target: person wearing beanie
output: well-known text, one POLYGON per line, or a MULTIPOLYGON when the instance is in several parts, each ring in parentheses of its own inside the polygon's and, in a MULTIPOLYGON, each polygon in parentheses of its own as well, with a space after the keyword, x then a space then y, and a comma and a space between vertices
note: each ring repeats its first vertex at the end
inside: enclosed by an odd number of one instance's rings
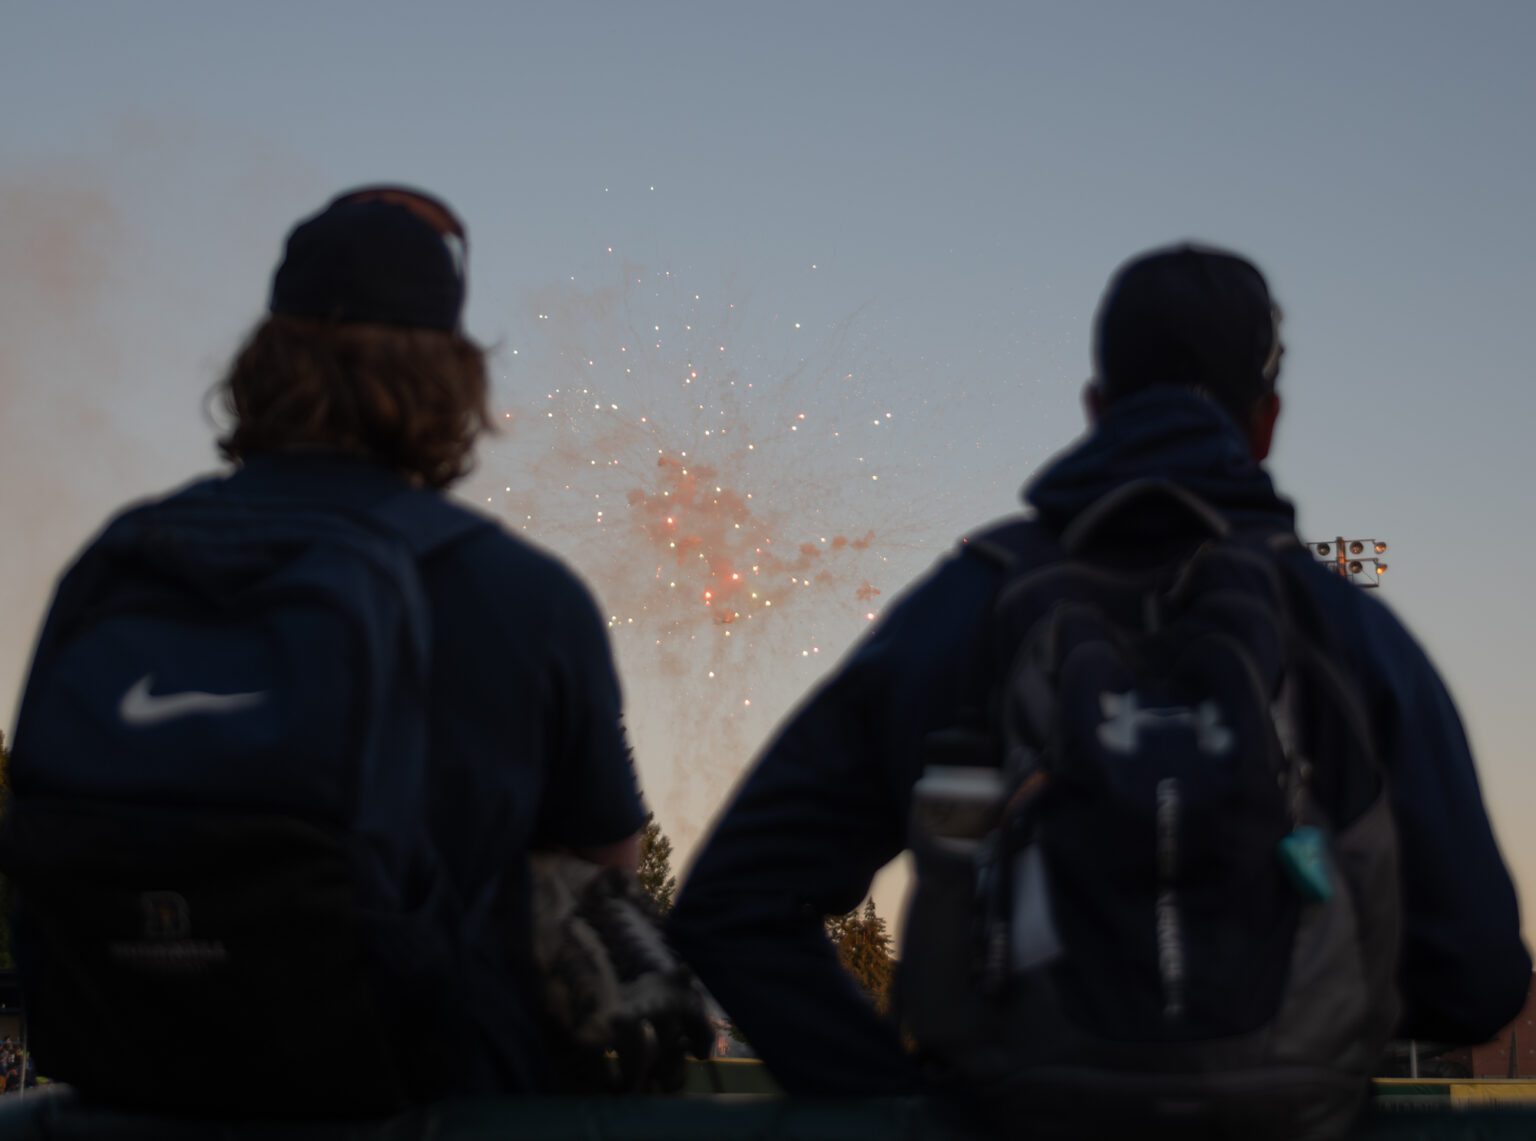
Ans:
POLYGON ((217 442, 231 469, 117 516, 64 576, 39 641, 17 728, 4 867, 19 886, 18 949, 40 1070, 101 1099, 189 1111, 335 1116, 454 1096, 539 1092, 553 1083, 531 935, 530 851, 551 848, 633 873, 645 813, 622 721, 621 691, 600 612, 584 583, 560 561, 443 494, 470 470, 476 443, 490 428, 486 353, 463 329, 469 242, 464 225, 445 202, 411 187, 378 185, 345 192, 291 230, 271 283, 267 312, 239 348, 217 389, 226 424, 217 442))
POLYGON ((1281 313, 1257 267, 1233 253, 1187 243, 1137 256, 1114 273, 1096 316, 1086 435, 1048 463, 1023 491, 1027 514, 976 533, 905 593, 769 743, 706 838, 669 919, 671 939, 790 1094, 893 1097, 927 1089, 1004 1107, 989 1123, 1021 1136, 1057 1110, 1085 1136, 1151 1132, 1166 1111, 1171 1136, 1194 1136, 1209 1111, 1221 1136, 1325 1136, 1344 1127, 1386 1036, 1466 1043, 1486 1041, 1519 1012, 1532 978, 1514 892, 1485 811, 1467 741, 1448 693, 1422 649, 1385 606, 1315 561, 1294 537, 1294 513, 1264 468, 1280 411, 1281 313), (894 1003, 900 1021, 880 1016, 840 968, 823 921, 858 906, 882 866, 915 847, 917 860, 894 1003), (1218 668, 1197 676, 1210 701, 1180 697, 1195 681, 1160 656, 1197 635, 1178 607, 1222 578, 1232 577, 1230 594, 1211 603, 1243 636, 1189 643, 1189 661, 1286 661, 1265 674, 1218 668), (1295 641, 1330 646, 1340 685, 1312 688, 1317 707, 1272 705, 1326 669, 1295 641), (1238 879, 1220 894, 1196 895, 1179 862, 1181 851, 1209 852, 1211 883, 1238 879), (1263 809, 1190 832, 1237 788, 1263 809), (1224 786, 1220 764, 1251 751, 1258 783, 1224 786), (1326 914, 1357 934, 1314 961, 1326 914), (1303 1077, 1284 1056, 1305 1040, 1324 1055, 1303 1077), (1236 1103, 1224 1107, 1201 1075, 1220 1071, 1236 1103), (1138 1111, 1096 1133, 1093 1122, 1116 1106, 1138 1111), (1320 734, 1349 725, 1359 756, 1320 734), (1233 1074, 1246 1049, 1270 1068, 1233 1074), (1285 1089, 1308 1091, 1291 1109, 1310 1123, 1284 1114, 1285 1089), (1372 828, 1367 858, 1348 852, 1372 828), (1281 718, 1301 735, 1280 740, 1281 718))

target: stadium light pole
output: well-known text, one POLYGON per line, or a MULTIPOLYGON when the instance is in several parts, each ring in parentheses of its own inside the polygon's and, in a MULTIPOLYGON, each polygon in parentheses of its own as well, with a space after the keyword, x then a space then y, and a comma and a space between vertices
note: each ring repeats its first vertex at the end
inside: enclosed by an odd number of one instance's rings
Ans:
POLYGON ((1388 569, 1388 564, 1379 557, 1387 551, 1388 543, 1377 539, 1363 538, 1347 539, 1340 536, 1331 541, 1319 541, 1308 543, 1309 549, 1320 562, 1342 578, 1364 589, 1380 588, 1382 578, 1388 569))
MULTIPOLYGON (((1331 541, 1317 541, 1307 544, 1316 559, 1340 577, 1364 589, 1378 589, 1389 565, 1379 557, 1387 551, 1389 545, 1384 541, 1367 538, 1348 539, 1338 536, 1331 541)), ((1419 1075, 1418 1045, 1415 1038, 1409 1042, 1410 1078, 1417 1079, 1419 1075)))

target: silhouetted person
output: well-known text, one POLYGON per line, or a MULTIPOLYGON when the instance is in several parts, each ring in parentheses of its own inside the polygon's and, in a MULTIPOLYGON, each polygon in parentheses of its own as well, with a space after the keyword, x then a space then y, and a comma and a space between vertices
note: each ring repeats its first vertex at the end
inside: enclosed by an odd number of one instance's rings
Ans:
POLYGON ((461 328, 467 246, 464 228, 446 204, 419 191, 382 185, 346 193, 292 230, 272 283, 269 312, 241 346, 220 386, 229 424, 218 445, 234 469, 117 517, 63 578, 37 649, 16 732, 6 860, 18 887, 17 946, 40 1067, 50 1076, 99 1094, 184 1107, 342 1113, 449 1095, 540 1090, 548 1078, 530 936, 529 850, 554 847, 633 872, 644 814, 621 721, 621 698, 602 620, 585 587, 559 562, 443 494, 470 469, 474 444, 489 427, 486 354, 461 328))
MULTIPOLYGON (((1264 468, 1279 413, 1279 314, 1257 269, 1235 255, 1182 246, 1128 262, 1107 290, 1095 332, 1095 375, 1084 393, 1091 431, 1046 467, 1023 492, 1030 515, 981 534, 912 587, 783 728, 758 760, 702 848, 669 923, 676 944, 790 1094, 896 1096, 924 1088, 935 1051, 918 1030, 918 1057, 905 1050, 895 1023, 879 1017, 840 968, 823 932, 823 918, 849 911, 868 893, 874 873, 908 847, 915 794, 938 735, 964 724, 982 724, 1002 666, 989 660, 1002 588, 1050 591, 1048 572, 1100 539, 1110 549, 1080 553, 1092 566, 1130 575, 1174 552, 1197 550, 1189 534, 1255 536, 1257 562, 1282 571, 1296 610, 1336 637, 1338 662, 1364 699, 1366 748, 1379 756, 1400 841, 1402 940, 1395 965, 1363 951, 1366 976, 1395 977, 1404 1005, 1396 1033, 1443 1042, 1483 1042, 1519 1011, 1531 978, 1513 888, 1490 829, 1464 733, 1450 698, 1420 646, 1379 601, 1316 564, 1294 538, 1292 507, 1277 495, 1264 468), (1127 497, 1126 519, 1109 521, 1115 496, 1127 497)), ((950 906, 959 917, 953 979, 903 973, 899 990, 978 987, 1000 1008, 1049 979, 1062 953, 1100 963, 1105 981, 1135 960, 1164 988, 1145 1023, 1176 1038, 1194 971, 1193 901, 1152 887, 1174 861, 1181 812, 1198 810, 1170 781, 1135 791, 1146 802, 1146 844, 1126 864, 1149 885, 1134 924, 1136 946, 1117 945, 1119 913, 1105 904, 1101 938, 1074 911, 1079 894, 1093 892, 1096 860, 1111 868, 1121 839, 1113 827, 1095 841, 1062 824, 1045 839, 1046 870, 1026 860, 1004 870, 1017 881, 1040 875, 1052 903, 1011 928, 1014 974, 988 959, 983 921, 967 918, 990 887, 971 876, 990 857, 975 843, 960 842, 950 906)), ((1108 688, 1080 711, 1083 747, 1108 772, 1117 750, 1129 758, 1165 739, 1186 741, 1192 757, 1163 758, 1198 783, 1197 751, 1220 756, 1233 739, 1217 707, 1154 706, 1108 688)), ((1318 850, 1318 830, 1266 818, 1275 836, 1259 845, 1249 884, 1291 931, 1345 891, 1347 877, 1318 850)), ((1314 767, 1284 762, 1253 793, 1275 799, 1275 779, 1310 781, 1320 820, 1350 821, 1343 782, 1355 760, 1323 750, 1314 767)), ((1017 782, 1007 809, 1030 840, 1031 813, 1089 811, 1097 794, 1059 770, 1017 782)), ((1135 1013, 1092 1010, 1091 976, 1061 1001, 1075 1027, 1135 1013)), ((1390 948, 1397 899, 1354 899, 1359 912, 1380 911, 1374 937, 1390 948)), ((1339 1052, 1363 1088, 1368 1043, 1344 1043, 1339 1052)), ((949 780, 956 797, 980 767, 1013 765, 998 752, 949 780)), ((1265 985, 1285 988, 1300 968, 1279 958, 1265 985)), ((1391 1030, 1392 1003, 1383 993, 1377 1000, 1375 1037, 1391 1030)), ((1232 947, 1257 933, 1255 917, 1225 929, 1232 947)), ((1066 1095, 1086 1116, 1097 1101, 1087 1087, 1066 1095)), ((1027 886, 1002 904, 1017 909, 1044 897, 1027 886)), ((1340 1020, 1368 982, 1341 990, 1340 1020)), ((1122 833, 1141 835, 1143 817, 1130 813, 1122 833)), ((1224 970, 1239 956, 1217 952, 1209 962, 1224 970)), ((1390 870, 1390 840, 1381 837, 1383 876, 1390 870)), ((1112 656, 1118 634, 1093 634, 1112 656)), ((1062 764, 1059 744, 1032 742, 1062 764)), ((1252 997, 1242 989, 1227 996, 1235 1010, 1252 997)), ((985 1046, 979 1021, 968 1045, 985 1046)))

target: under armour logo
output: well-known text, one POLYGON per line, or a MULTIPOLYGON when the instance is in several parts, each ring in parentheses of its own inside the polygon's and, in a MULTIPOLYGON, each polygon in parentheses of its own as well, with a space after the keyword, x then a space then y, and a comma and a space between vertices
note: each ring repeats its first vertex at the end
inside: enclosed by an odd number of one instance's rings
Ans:
POLYGON ((1204 755, 1219 756, 1226 754, 1233 747, 1234 735, 1221 721, 1221 710, 1215 702, 1207 700, 1194 709, 1183 706, 1141 708, 1137 692, 1133 690, 1123 694, 1101 693, 1100 704, 1105 720, 1097 727, 1099 742, 1112 752, 1129 755, 1138 751, 1140 733, 1143 728, 1155 730, 1178 726, 1193 728, 1199 751, 1204 755))

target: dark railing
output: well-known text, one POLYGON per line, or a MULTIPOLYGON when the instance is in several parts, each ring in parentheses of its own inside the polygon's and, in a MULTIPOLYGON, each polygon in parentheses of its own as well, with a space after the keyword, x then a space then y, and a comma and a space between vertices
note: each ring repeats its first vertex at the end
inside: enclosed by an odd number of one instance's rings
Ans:
MULTIPOLYGON (((770 1141, 964 1141, 970 1136, 931 1104, 918 1100, 804 1101, 741 1092, 666 1098, 594 1099, 510 1099, 445 1103, 374 1122, 218 1121, 170 1118, 91 1107, 62 1090, 0 1099, 0 1141, 59 1141, 90 1138, 104 1141, 190 1141, 211 1136, 230 1141, 528 1141, 580 1138, 590 1141, 686 1141, 737 1138, 770 1141)), ((1376 1099, 1353 1136, 1370 1141, 1525 1141, 1536 1136, 1536 1106, 1477 1108, 1472 1093, 1536 1098, 1536 1082, 1403 1081, 1378 1083, 1376 1099)), ((720 1064, 726 1086, 746 1081, 755 1068, 728 1062, 720 1064)), ((706 1075, 696 1075, 707 1086, 716 1084, 706 1075)))

